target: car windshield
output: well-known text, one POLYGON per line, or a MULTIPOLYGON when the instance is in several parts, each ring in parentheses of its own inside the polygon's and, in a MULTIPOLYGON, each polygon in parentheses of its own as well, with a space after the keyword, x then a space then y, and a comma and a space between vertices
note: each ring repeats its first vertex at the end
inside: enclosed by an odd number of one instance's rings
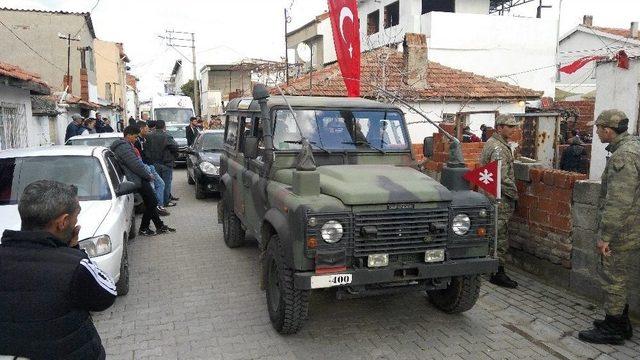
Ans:
POLYGON ((188 124, 190 119, 194 114, 192 109, 184 108, 161 108, 157 109, 154 109, 154 120, 163 120, 166 122, 178 123, 183 124, 188 124))
POLYGON ((294 110, 298 126, 289 110, 277 110, 274 131, 274 147, 279 150, 296 150, 301 148, 299 142, 304 135, 311 143, 314 149, 321 148, 329 150, 375 150, 379 151, 392 150, 408 150, 408 143, 403 124, 402 115, 397 111, 372 110, 368 111, 336 110, 294 110))
POLYGON ((0 205, 16 204, 25 187, 36 180, 55 180, 66 184, 75 185, 78 189, 78 200, 83 201, 106 200, 111 199, 111 193, 100 163, 96 158, 88 156, 49 156, 43 157, 8 158, 0 159, 0 205))
POLYGON ((224 138, 224 132, 217 132, 215 133, 207 133, 203 134, 202 145, 202 151, 214 151, 223 150, 224 138))
POLYGON ((186 132, 185 130, 186 126, 179 126, 177 127, 173 126, 171 127, 167 127, 166 129, 168 134, 172 136, 175 139, 182 138, 186 138, 186 132))
POLYGON ((77 145, 96 146, 111 147, 109 146, 119 138, 113 137, 108 138, 94 138, 74 139, 70 139, 67 143, 67 145, 77 145))

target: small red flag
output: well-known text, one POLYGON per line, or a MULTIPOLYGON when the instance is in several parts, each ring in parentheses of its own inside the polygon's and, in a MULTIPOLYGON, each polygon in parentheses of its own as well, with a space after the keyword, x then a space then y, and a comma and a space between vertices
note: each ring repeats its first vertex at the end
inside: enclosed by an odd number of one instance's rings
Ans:
POLYGON ((360 43, 359 24, 358 9, 356 0, 328 0, 328 4, 333 33, 333 37, 337 58, 349 97, 360 97, 360 75, 361 71, 360 64, 360 43))
POLYGON ((564 73, 571 74, 575 72, 590 62, 600 60, 606 58, 605 56, 586 56, 588 57, 583 57, 575 61, 560 68, 559 71, 564 73))
POLYGON ((464 176, 466 180, 484 190, 498 199, 501 199, 500 182, 501 182, 499 161, 494 161, 483 167, 468 171, 464 176))

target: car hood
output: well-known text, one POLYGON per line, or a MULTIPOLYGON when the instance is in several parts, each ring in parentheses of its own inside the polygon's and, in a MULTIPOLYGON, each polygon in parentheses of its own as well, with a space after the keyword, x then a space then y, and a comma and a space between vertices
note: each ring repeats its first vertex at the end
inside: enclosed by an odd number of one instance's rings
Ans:
POLYGON ((206 161, 218 166, 220 162, 221 153, 217 152, 200 152, 200 157, 202 161, 206 161))
MULTIPOLYGON (((100 225, 109 212, 111 205, 111 201, 80 201, 81 208, 82 208, 78 218, 78 223, 81 227, 79 238, 80 240, 94 236, 100 225)), ((6 230, 20 230, 21 222, 18 210, 18 204, 14 205, 6 205, 0 206, 0 219, 2 219, 0 226, 0 233, 6 230)))
POLYGON ((330 166, 321 166, 316 169, 320 174, 321 193, 338 198, 346 205, 360 205, 394 203, 406 203, 451 201, 452 197, 450 191, 441 184, 424 174, 412 168, 387 165, 334 165, 330 166))

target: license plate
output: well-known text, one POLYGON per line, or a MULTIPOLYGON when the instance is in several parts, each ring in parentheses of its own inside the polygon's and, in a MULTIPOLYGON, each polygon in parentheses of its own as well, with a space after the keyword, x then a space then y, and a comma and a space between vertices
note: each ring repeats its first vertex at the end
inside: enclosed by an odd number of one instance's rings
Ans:
POLYGON ((352 281, 352 274, 334 274, 330 275, 311 276, 311 289, 321 288, 325 288, 344 285, 350 284, 352 281))

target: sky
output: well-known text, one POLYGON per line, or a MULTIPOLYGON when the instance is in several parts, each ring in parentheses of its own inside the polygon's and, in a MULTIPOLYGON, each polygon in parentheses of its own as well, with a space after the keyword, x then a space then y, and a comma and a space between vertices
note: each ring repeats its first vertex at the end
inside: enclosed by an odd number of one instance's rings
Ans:
MULTIPOLYGON (((290 9, 291 20, 288 30, 295 29, 327 10, 327 0, 0 0, 0 7, 87 12, 93 8, 92 17, 97 37, 104 40, 124 43, 125 51, 131 60, 131 72, 142 80, 139 84, 143 100, 162 90, 163 79, 168 77, 176 60, 183 59, 183 64, 191 65, 191 49, 180 48, 181 55, 175 48, 167 47, 160 37, 167 30, 194 32, 196 37, 198 71, 204 64, 229 64, 245 58, 256 58, 279 60, 284 56, 284 8, 290 9)), ((560 27, 561 35, 580 23, 584 14, 594 15, 594 25, 599 26, 628 28, 631 21, 640 21, 640 0, 562 0, 562 13, 560 27)), ((509 16, 520 16, 535 17, 538 0, 513 9, 509 16)), ((542 17, 557 19, 559 0, 543 0, 544 5, 551 5, 552 9, 543 9, 542 17)))

